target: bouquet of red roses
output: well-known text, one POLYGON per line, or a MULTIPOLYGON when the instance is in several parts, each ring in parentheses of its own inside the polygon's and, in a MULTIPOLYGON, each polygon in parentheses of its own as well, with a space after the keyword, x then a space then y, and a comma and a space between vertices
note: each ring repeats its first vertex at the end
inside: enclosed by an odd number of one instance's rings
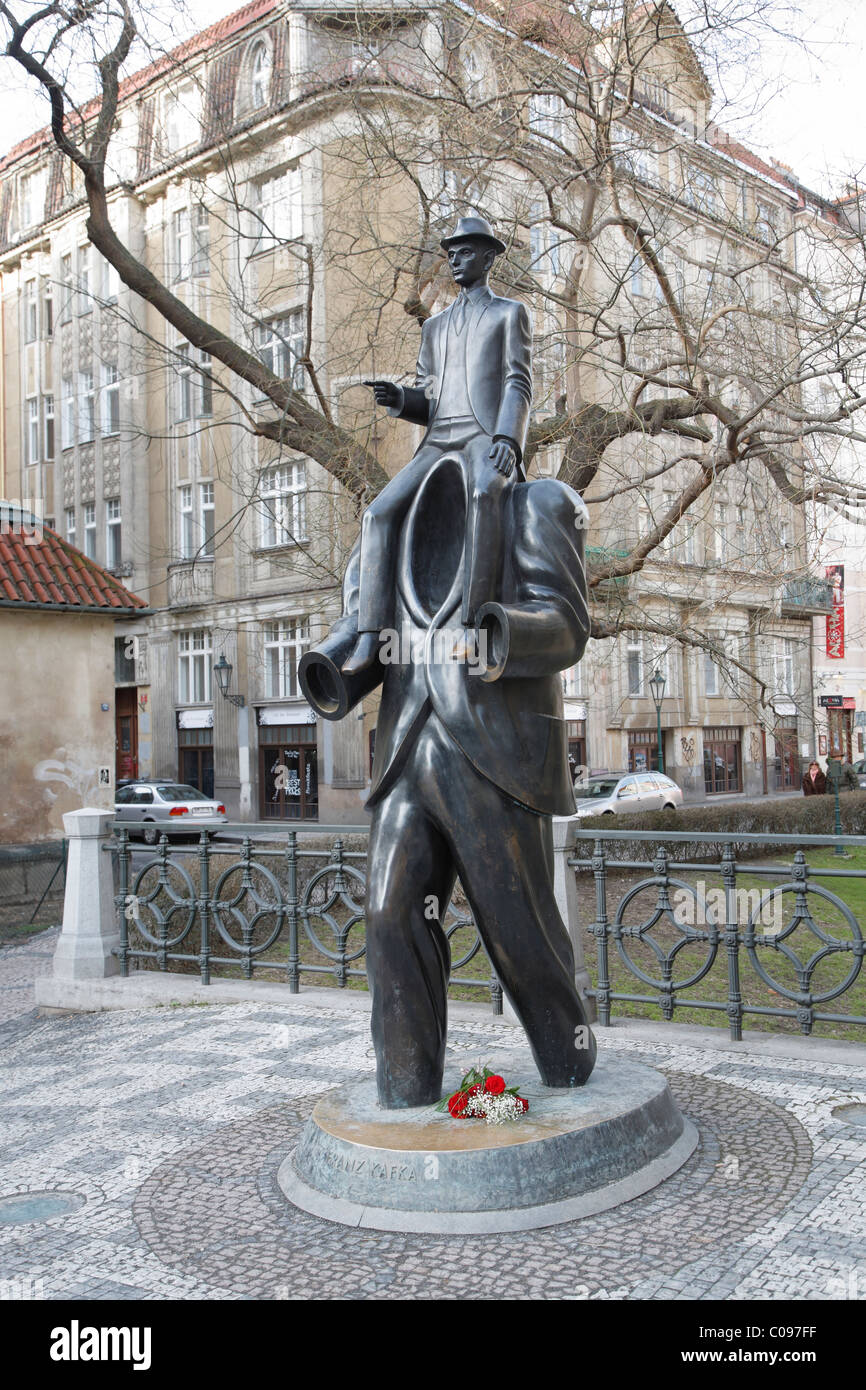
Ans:
POLYGON ((480 1071, 474 1067, 464 1076, 458 1089, 439 1103, 436 1108, 441 1111, 447 1109, 452 1118, 483 1119, 490 1123, 502 1123, 518 1119, 528 1111, 530 1102, 519 1094, 517 1087, 507 1088, 504 1077, 491 1071, 485 1066, 480 1071))

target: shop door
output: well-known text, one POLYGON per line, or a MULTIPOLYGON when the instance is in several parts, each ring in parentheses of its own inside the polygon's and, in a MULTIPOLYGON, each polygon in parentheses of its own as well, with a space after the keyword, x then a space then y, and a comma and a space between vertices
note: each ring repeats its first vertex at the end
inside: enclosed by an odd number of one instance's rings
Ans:
POLYGON ((278 744, 268 743, 260 746, 261 819, 314 820, 318 818, 318 778, 317 749, 314 743, 285 743, 278 744))
POLYGON ((830 757, 852 762, 852 739, 853 711, 842 709, 827 709, 828 723, 828 753, 830 757))
POLYGON ((197 747, 183 747, 179 749, 179 781, 183 784, 196 788, 209 798, 214 797, 214 759, 212 746, 201 746, 197 747))
POLYGON ((799 788, 801 783, 797 745, 797 729, 794 727, 789 729, 783 728, 777 729, 775 734, 774 771, 775 789, 784 790, 799 788))
POLYGON ((133 687, 118 687, 115 692, 116 730, 116 748, 115 785, 122 780, 136 779, 138 775, 137 689, 133 687))

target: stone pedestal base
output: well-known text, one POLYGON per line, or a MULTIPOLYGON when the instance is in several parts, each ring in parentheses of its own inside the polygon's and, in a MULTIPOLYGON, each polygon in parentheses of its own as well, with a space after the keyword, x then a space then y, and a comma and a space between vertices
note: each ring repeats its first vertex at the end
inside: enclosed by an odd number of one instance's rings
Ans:
MULTIPOLYGON (((355 1083, 330 1093, 318 1102, 295 1151, 282 1163, 277 1181, 290 1202, 314 1215, 347 1225, 408 1232, 465 1234, 524 1230, 556 1224, 599 1212, 643 1194, 677 1171, 696 1149, 697 1131, 678 1111, 663 1076, 648 1067, 628 1062, 600 1059, 587 1086, 576 1090, 552 1090, 542 1086, 529 1056, 524 1053, 494 1062, 530 1102, 529 1114, 517 1121, 495 1126, 480 1120, 458 1120, 429 1107, 398 1111, 379 1108, 374 1081, 355 1083)), ((474 1058, 446 1070, 446 1086, 450 1094, 474 1058)))

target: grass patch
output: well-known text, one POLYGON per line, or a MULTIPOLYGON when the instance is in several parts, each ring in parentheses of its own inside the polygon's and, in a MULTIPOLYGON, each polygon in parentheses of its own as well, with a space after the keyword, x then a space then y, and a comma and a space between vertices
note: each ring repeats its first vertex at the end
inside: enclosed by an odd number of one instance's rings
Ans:
POLYGON ((14 923, 12 924, 0 924, 0 945, 11 945, 20 944, 53 928, 54 924, 27 923, 23 924, 14 923))

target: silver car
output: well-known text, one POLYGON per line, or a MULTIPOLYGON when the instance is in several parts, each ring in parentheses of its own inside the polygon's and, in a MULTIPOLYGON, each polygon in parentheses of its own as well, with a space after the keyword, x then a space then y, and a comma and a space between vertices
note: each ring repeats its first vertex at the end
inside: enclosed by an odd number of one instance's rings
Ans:
POLYGON ((227 823, 226 807, 191 786, 164 780, 150 781, 133 781, 117 789, 115 801, 115 824, 133 834, 140 833, 147 844, 156 844, 161 834, 196 833, 203 829, 215 829, 227 823))
POLYGON ((628 813, 678 808, 683 802, 683 791, 665 774, 657 772, 595 775, 575 784, 576 813, 578 817, 628 813))

